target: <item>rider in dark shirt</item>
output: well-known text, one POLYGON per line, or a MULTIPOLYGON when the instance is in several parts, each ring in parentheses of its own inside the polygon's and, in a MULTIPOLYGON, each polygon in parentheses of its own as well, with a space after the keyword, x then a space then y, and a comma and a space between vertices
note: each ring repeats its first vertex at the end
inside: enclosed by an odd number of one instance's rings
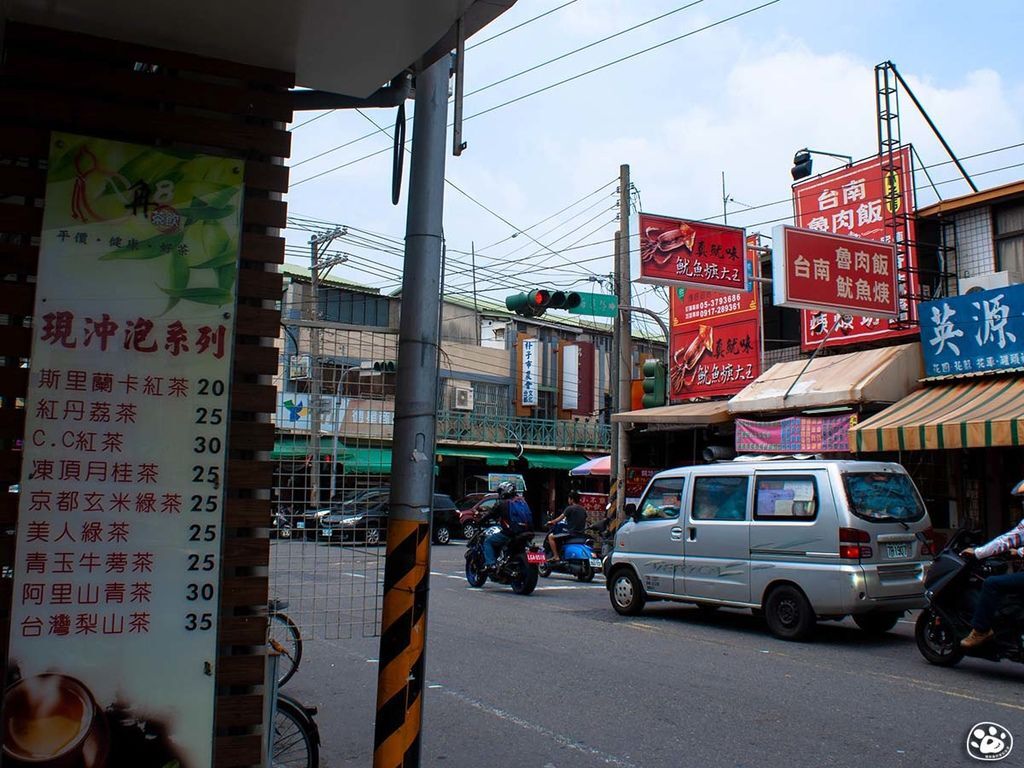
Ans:
POLYGON ((558 544, 562 539, 581 534, 586 526, 587 511, 580 505, 581 495, 577 492, 573 491, 569 493, 569 504, 559 516, 551 520, 549 524, 553 530, 547 537, 547 541, 555 561, 560 560, 558 544), (553 528, 560 523, 564 523, 564 528, 557 530, 553 528))

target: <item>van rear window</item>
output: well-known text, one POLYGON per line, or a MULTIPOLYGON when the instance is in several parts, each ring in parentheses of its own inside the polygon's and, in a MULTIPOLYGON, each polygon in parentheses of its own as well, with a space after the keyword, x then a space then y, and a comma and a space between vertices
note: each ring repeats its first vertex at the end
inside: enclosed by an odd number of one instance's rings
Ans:
POLYGON ((844 482, 851 511, 859 518, 873 522, 916 522, 924 516, 925 508, 916 489, 908 476, 900 473, 886 472, 863 472, 859 473, 844 473, 844 482))

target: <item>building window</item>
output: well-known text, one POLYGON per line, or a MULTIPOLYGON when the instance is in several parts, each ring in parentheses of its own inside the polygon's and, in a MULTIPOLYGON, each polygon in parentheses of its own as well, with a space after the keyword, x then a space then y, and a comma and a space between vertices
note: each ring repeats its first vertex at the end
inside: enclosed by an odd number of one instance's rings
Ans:
POLYGON ((996 259, 999 270, 1008 270, 1012 275, 1011 279, 1015 281, 1024 280, 1024 203, 1020 202, 1011 205, 994 209, 996 259))
POLYGON ((478 415, 489 417, 505 418, 509 415, 510 405, 509 386, 501 384, 473 382, 474 394, 474 412, 478 415))
POLYGON ((556 395, 555 391, 545 390, 538 390, 538 403, 534 413, 535 418, 543 420, 557 420, 556 395))
POLYGON ((329 321, 349 324, 380 327, 387 327, 389 323, 388 299, 384 297, 332 288, 321 288, 320 309, 322 319, 329 321))

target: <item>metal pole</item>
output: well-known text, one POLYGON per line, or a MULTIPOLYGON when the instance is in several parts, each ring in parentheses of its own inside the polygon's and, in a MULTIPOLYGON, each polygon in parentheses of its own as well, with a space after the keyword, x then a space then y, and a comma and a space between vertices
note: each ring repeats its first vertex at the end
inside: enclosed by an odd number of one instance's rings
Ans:
MULTIPOLYGON (((322 368, 320 359, 321 351, 321 336, 322 330, 318 325, 310 328, 310 409, 311 457, 309 502, 311 510, 316 510, 320 505, 321 434, 321 412, 322 368)), ((310 317, 315 323, 320 320, 319 305, 319 239, 314 235, 310 240, 311 254, 311 302, 310 317)))
POLYGON ((440 304, 440 281, 447 111, 447 85, 451 63, 446 56, 416 77, 415 116, 409 186, 391 478, 391 488, 380 646, 373 768, 417 768, 420 757, 430 551, 430 525, 433 483, 440 304))
MULTIPOLYGON (((619 305, 629 306, 631 302, 630 247, 629 245, 630 179, 629 166, 625 164, 620 166, 619 228, 616 253, 616 283, 619 305)), ((619 413, 631 410, 632 398, 631 388, 632 367, 631 315, 628 310, 620 313, 618 355, 618 401, 615 407, 619 413)), ((628 435, 624 425, 620 424, 614 434, 617 443, 616 462, 614 470, 618 483, 618 492, 616 498, 616 516, 622 518, 625 494, 625 472, 630 460, 628 435)))

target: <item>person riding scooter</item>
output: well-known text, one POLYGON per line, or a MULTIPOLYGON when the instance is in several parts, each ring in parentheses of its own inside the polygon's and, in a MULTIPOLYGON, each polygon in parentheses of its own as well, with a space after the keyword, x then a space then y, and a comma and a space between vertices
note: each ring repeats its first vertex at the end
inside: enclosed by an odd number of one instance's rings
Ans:
POLYGON ((581 496, 577 491, 570 491, 569 496, 569 503, 560 515, 550 520, 548 524, 551 529, 546 540, 552 554, 552 559, 556 562, 561 559, 559 544, 564 540, 575 535, 580 535, 585 531, 587 512, 580 504, 581 496))
POLYGON ((500 552, 511 540, 513 536, 531 529, 532 514, 525 500, 518 494, 514 484, 506 481, 499 484, 496 489, 499 500, 484 520, 494 520, 501 526, 501 530, 490 535, 484 541, 483 548, 485 572, 493 572, 500 552))
MULTIPOLYGON (((984 580, 971 624, 973 630, 959 643, 963 649, 974 649, 993 638, 992 620, 1001 600, 1009 596, 1024 597, 1024 571, 990 576, 984 580)), ((1017 555, 1024 546, 1024 518, 1017 526, 982 546, 963 550, 962 556, 983 559, 1005 553, 1017 555)), ((1024 481, 1014 489, 1014 495, 1020 495, 1024 481)))

